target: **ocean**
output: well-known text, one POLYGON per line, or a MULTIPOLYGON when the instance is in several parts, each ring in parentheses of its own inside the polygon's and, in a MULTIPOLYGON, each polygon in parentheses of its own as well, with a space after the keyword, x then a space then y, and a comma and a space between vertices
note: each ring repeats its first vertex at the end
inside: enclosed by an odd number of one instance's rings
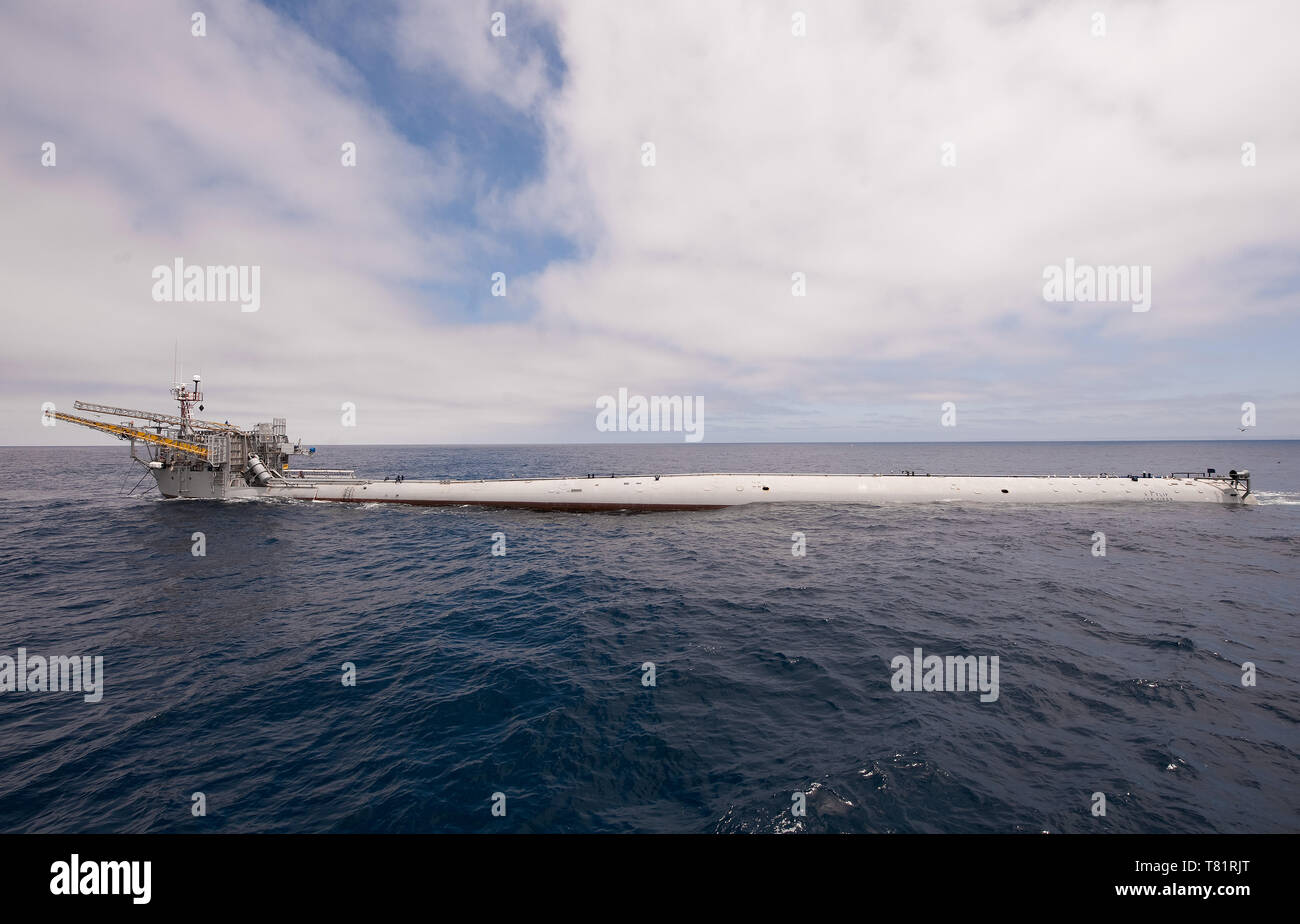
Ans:
POLYGON ((102 698, 91 703, 78 691, 0 690, 0 832, 1300 832, 1300 593, 1300 442, 1244 441, 1177 443, 678 444, 449 447, 321 447, 310 464, 413 479, 685 471, 1031 473, 1057 474, 1250 468, 1261 505, 869 506, 758 505, 716 511, 615 514, 270 502, 162 501, 156 493, 126 495, 144 471, 127 465, 125 444, 78 448, 0 448, 0 657, 102 656, 102 698), (997 660, 997 698, 972 690, 896 691, 894 659, 916 652, 997 660))

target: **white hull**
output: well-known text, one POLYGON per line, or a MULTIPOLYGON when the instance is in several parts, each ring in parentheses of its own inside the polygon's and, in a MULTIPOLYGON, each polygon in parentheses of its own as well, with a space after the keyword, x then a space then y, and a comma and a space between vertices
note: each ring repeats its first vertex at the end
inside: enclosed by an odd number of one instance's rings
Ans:
POLYGON ((689 474, 453 481, 377 481, 358 479, 352 470, 290 469, 291 456, 311 455, 316 450, 289 441, 283 417, 246 429, 193 417, 191 406, 203 409, 199 375, 192 389, 174 384, 171 392, 181 407, 179 416, 76 401, 76 410, 130 419, 117 424, 47 410, 47 415, 131 441, 131 457, 147 467, 165 497, 218 500, 290 498, 325 502, 424 505, 464 505, 585 511, 714 509, 756 503, 852 504, 929 503, 986 503, 1019 504, 1195 502, 1226 504, 1254 504, 1248 472, 1232 470, 1217 478, 1212 468, 1203 473, 1180 472, 1165 476, 999 476, 884 474, 689 474), (136 456, 137 442, 150 453, 149 459, 136 456))
POLYGON ((266 487, 252 486, 221 471, 153 470, 164 496, 209 499, 271 498, 282 497, 332 502, 426 505, 469 505, 586 511, 621 510, 709 509, 754 503, 869 504, 945 502, 1018 504, 1192 502, 1253 505, 1258 501, 1240 485, 1221 479, 1185 477, 955 476, 935 475, 695 474, 459 481, 370 481, 355 479, 313 479, 309 471, 303 477, 275 478, 266 487))

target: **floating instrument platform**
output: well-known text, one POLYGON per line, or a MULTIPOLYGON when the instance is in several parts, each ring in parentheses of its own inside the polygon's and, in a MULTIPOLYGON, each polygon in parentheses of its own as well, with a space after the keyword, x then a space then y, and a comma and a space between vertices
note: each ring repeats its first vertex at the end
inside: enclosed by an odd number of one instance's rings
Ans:
POLYGON ((579 511, 650 510, 704 510, 755 503, 869 504, 955 502, 1016 504, 1197 502, 1227 504, 1255 504, 1248 471, 1198 472, 1082 475, 950 475, 914 473, 866 474, 794 474, 724 473, 638 475, 589 474, 578 477, 469 480, 376 480, 357 477, 352 470, 291 468, 291 457, 315 453, 288 439, 283 417, 247 429, 195 418, 191 406, 203 411, 200 376, 193 376, 193 386, 174 385, 171 391, 181 413, 172 415, 80 402, 73 404, 78 411, 119 419, 116 423, 48 410, 52 418, 113 435, 131 443, 131 458, 148 468, 164 497, 217 500, 279 497, 339 503, 385 503, 430 506, 478 505, 496 507, 579 511))

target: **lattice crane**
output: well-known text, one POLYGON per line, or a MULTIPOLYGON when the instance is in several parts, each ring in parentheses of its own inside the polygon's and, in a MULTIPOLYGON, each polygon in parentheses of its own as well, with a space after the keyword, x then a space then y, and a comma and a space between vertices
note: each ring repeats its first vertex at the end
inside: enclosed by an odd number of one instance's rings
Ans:
POLYGON ((208 451, 204 446, 168 437, 146 430, 121 424, 114 424, 54 411, 47 411, 45 416, 114 435, 124 440, 135 440, 172 449, 202 459, 207 459, 208 451))

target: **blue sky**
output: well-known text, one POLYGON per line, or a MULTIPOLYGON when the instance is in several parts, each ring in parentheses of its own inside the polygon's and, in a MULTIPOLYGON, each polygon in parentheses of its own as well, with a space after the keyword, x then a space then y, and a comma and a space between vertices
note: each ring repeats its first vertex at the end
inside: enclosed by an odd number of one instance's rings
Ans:
POLYGON ((639 438, 595 430, 595 399, 617 393, 705 396, 705 440, 1300 438, 1300 393, 1294 368, 1300 332, 1300 124, 1292 97, 1300 72, 1289 45, 1300 9, 1283 2, 1126 4, 1106 11, 1099 35, 1095 3, 801 3, 802 35, 787 5, 757 2, 607 3, 208 3, 205 36, 191 34, 192 6, 160 1, 126 7, 18 3, 0 10, 0 187, 8 289, 0 443, 87 443, 85 432, 40 426, 40 405, 83 400, 162 409, 178 339, 188 374, 203 372, 212 409, 239 422, 287 415, 292 433, 319 443, 585 442, 639 438), (262 307, 154 302, 150 271, 179 257, 188 264, 261 266, 262 307), (1047 302, 1042 272, 1066 261, 1151 268, 1151 311, 1120 302, 1047 302), (1257 428, 1238 431, 1243 401, 1257 406, 1257 428), (957 405, 957 427, 940 427, 943 403, 957 405), (342 142, 357 144, 356 167, 340 164, 342 142), (342 403, 357 405, 357 426, 342 426, 342 403), (506 274, 506 297, 491 294, 494 272, 506 274), (44 143, 57 144, 57 164, 41 165, 44 143), (496 11, 505 14, 506 36, 490 34, 496 11), (792 294, 794 272, 806 274, 806 295, 792 294))

